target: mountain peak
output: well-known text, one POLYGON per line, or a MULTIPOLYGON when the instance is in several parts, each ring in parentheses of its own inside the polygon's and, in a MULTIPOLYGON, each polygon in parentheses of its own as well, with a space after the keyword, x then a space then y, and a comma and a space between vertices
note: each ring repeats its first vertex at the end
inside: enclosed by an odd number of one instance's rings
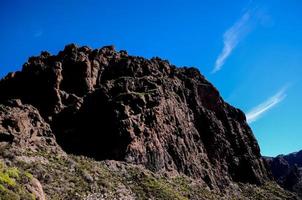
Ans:
MULTIPOLYGON (((111 160, 129 165, 138 165, 155 173, 166 173, 183 175, 206 186, 212 190, 221 191, 234 187, 234 184, 255 184, 261 187, 272 180, 271 176, 266 164, 261 156, 259 147, 242 111, 233 107, 224 101, 216 88, 201 75, 198 69, 190 67, 177 67, 159 58, 146 59, 142 57, 132 56, 125 51, 116 52, 113 46, 108 46, 98 49, 92 49, 86 46, 79 47, 71 43, 55 56, 43 51, 40 56, 30 58, 23 66, 23 70, 8 75, 0 81, 0 104, 6 104, 5 113, 13 111, 12 118, 17 128, 26 139, 22 140, 41 148, 28 148, 35 151, 48 155, 45 159, 52 164, 53 156, 58 156, 68 160, 71 159, 64 152, 81 157, 85 156, 93 159, 97 162, 111 160), (47 149, 48 144, 44 142, 39 143, 41 136, 31 139, 33 133, 38 133, 41 125, 49 129, 49 138, 45 141, 51 141, 52 146, 51 150, 47 149), (33 129, 21 130, 24 122, 33 129), (22 113, 24 119, 18 118, 18 113, 22 113), (37 114, 34 120, 30 111, 37 114), (31 121, 34 125, 28 125, 31 121)), ((3 142, 16 143, 19 141, 9 140, 11 134, 14 138, 16 134, 10 126, 4 126, 5 130, 8 134, 3 135, 3 142)), ((94 178, 86 174, 83 178, 92 183, 94 178)), ((0 121, 7 119, 3 116, 0 121)))
POLYGON ((245 116, 241 111, 224 102, 216 88, 203 77, 196 68, 178 68, 159 58, 149 60, 141 57, 130 56, 124 51, 116 52, 113 46, 107 46, 94 50, 88 47, 79 47, 74 44, 69 44, 56 56, 43 51, 40 56, 30 58, 21 71, 14 76, 3 79, 0 84, 1 101, 12 98, 17 98, 38 108, 44 118, 50 123, 58 142, 67 152, 89 156, 99 160, 107 159, 122 160, 132 163, 141 164, 154 171, 165 170, 175 170, 196 178, 200 178, 206 182, 212 187, 217 187, 232 181, 236 181, 260 184, 269 179, 269 175, 261 158, 259 148, 251 130, 246 123, 245 116))

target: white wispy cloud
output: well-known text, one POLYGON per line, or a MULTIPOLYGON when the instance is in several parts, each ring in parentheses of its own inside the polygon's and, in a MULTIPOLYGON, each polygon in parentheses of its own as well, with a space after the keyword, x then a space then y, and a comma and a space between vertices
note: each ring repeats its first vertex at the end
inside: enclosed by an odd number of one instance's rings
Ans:
POLYGON ((266 112, 275 106, 282 101, 283 101, 286 96, 286 91, 288 87, 289 86, 285 86, 279 90, 276 94, 269 98, 264 102, 260 104, 251 110, 246 114, 247 122, 250 123, 254 122, 266 112))
POLYGON ((212 73, 215 73, 220 70, 224 64, 226 60, 231 54, 233 50, 242 39, 249 31, 250 30, 249 26, 249 22, 251 18, 251 13, 252 12, 248 11, 243 14, 241 18, 234 23, 224 34, 223 37, 223 41, 224 45, 222 50, 218 57, 217 57, 212 73))

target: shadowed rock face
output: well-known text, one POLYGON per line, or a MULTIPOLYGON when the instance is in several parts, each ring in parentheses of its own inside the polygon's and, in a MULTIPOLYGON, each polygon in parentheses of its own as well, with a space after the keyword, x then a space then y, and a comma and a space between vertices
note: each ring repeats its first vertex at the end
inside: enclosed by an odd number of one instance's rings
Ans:
POLYGON ((283 187, 291 191, 293 191, 297 193, 301 198, 302 196, 302 151, 298 151, 300 152, 293 153, 286 155, 280 155, 274 158, 267 157, 265 158, 269 165, 271 169, 273 175, 279 184, 283 187))
POLYGON ((234 181, 260 184, 269 179, 269 174, 261 157, 258 145, 251 130, 247 124, 244 113, 224 102, 216 88, 210 83, 194 68, 176 68, 167 61, 156 58, 149 60, 139 57, 130 56, 124 51, 116 52, 112 46, 93 50, 87 47, 78 48, 74 45, 69 45, 57 55, 53 56, 46 52, 42 52, 40 56, 31 58, 25 63, 21 72, 11 73, 0 82, 0 103, 12 98, 20 99, 25 103, 35 106, 50 125, 59 143, 66 152, 89 156, 99 160, 110 159, 126 161, 132 163, 141 164, 154 171, 167 170, 175 170, 195 178, 200 178, 211 187, 223 187, 234 181))

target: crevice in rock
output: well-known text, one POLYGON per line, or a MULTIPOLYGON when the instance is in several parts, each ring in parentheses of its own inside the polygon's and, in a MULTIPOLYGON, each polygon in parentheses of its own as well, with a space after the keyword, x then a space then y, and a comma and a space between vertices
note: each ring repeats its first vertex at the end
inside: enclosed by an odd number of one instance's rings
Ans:
POLYGON ((12 143, 14 139, 14 135, 11 134, 6 132, 0 132, 0 142, 5 142, 12 143))

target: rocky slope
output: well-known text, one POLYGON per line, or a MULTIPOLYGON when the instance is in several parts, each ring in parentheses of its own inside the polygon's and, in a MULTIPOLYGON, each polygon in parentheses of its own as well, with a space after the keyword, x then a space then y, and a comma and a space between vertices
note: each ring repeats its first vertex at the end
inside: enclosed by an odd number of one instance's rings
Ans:
POLYGON ((265 159, 266 159, 271 169, 273 175, 279 184, 283 187, 291 191, 293 191, 302 196, 302 151, 297 152, 286 155, 280 155, 274 158, 270 157, 266 157, 265 159))
MULTIPOLYGON (((113 198, 119 195, 121 199, 212 199, 216 199, 223 193, 225 198, 261 198, 265 199, 267 195, 276 199, 295 199, 294 195, 284 191, 273 183, 270 173, 260 154, 259 147, 246 121, 245 116, 241 111, 224 102, 216 88, 203 77, 196 68, 177 68, 166 61, 158 58, 146 59, 129 55, 124 51, 116 52, 112 46, 93 50, 87 47, 78 47, 70 44, 56 56, 43 51, 39 57, 31 57, 20 72, 10 73, 0 81, 0 104, 2 104, 0 118, 0 142, 3 147, 1 153, 5 166, 20 169, 20 173, 29 172, 41 182, 47 196, 53 199, 83 199, 113 198), (175 182, 173 177, 185 177, 181 183, 175 182), (178 192, 174 193, 174 187, 178 192)), ((13 187, 0 180, 4 187, 3 191, 12 191, 13 187)), ((24 190, 36 196, 32 191, 25 186, 24 190)))

